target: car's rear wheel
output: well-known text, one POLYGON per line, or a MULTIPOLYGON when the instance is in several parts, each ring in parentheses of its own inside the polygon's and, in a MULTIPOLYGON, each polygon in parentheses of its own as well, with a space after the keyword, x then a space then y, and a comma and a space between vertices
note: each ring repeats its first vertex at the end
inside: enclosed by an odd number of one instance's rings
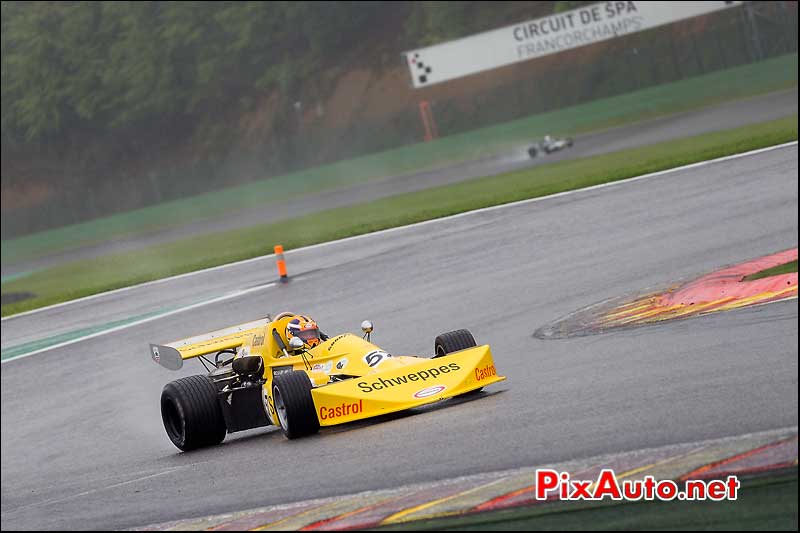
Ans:
POLYGON ((168 436, 175 446, 184 451, 216 445, 223 441, 227 432, 221 408, 218 402, 216 387, 207 375, 195 375, 176 380, 167 384, 162 391, 161 400, 162 420, 168 436))
POLYGON ((291 371, 275 376, 273 384, 273 400, 278 422, 285 436, 290 439, 297 438, 317 433, 320 427, 311 393, 312 386, 307 374, 302 371, 291 371))
MULTIPOLYGON (((441 334, 435 338, 435 349, 433 358, 443 357, 452 353, 477 346, 473 336, 469 330, 465 329, 461 329, 441 334)), ((481 391, 482 387, 457 396, 465 396, 477 393, 481 391)))

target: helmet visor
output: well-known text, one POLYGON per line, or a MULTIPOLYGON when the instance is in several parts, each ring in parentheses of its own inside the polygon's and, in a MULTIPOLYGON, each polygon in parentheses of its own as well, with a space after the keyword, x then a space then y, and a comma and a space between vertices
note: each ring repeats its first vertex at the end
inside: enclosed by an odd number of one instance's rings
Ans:
POLYGON ((319 340, 320 334, 319 336, 319 331, 316 327, 312 329, 307 329, 294 332, 294 335, 306 342, 310 340, 319 340))

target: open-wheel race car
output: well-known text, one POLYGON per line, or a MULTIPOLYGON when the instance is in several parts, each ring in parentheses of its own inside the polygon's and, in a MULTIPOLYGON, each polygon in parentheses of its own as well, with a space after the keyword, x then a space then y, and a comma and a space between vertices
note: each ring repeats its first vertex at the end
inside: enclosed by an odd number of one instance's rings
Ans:
POLYGON ((363 336, 347 333, 329 337, 318 332, 316 325, 303 315, 282 312, 273 319, 267 318, 163 345, 150 344, 152 360, 169 369, 178 371, 187 359, 200 358, 208 373, 178 379, 165 385, 161 397, 161 413, 166 432, 175 446, 184 451, 220 444, 228 433, 275 424, 291 439, 317 433, 320 427, 345 423, 395 412, 478 391, 506 378, 497 374, 489 345, 477 346, 471 333, 463 328, 436 336, 433 357, 393 356, 369 341, 373 326, 368 320, 362 323, 363 336))
POLYGON ((541 152, 548 154, 573 146, 573 139, 570 137, 559 138, 546 135, 541 141, 537 141, 535 144, 528 148, 528 155, 532 158, 536 157, 541 152))

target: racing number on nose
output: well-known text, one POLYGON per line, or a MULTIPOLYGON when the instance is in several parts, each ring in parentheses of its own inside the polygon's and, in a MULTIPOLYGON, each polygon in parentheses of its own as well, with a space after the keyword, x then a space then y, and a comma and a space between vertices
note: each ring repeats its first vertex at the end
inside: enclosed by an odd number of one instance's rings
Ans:
POLYGON ((382 362, 384 358, 391 357, 391 355, 384 351, 380 350, 375 350, 368 353, 364 356, 364 360, 367 365, 372 368, 376 366, 382 362))

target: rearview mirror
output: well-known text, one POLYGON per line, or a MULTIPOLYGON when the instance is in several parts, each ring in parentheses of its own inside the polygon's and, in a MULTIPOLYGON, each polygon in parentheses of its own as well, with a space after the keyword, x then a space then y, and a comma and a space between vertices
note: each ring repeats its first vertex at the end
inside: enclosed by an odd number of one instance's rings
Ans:
POLYGON ((363 337, 369 342, 371 341, 370 337, 372 332, 374 328, 373 323, 369 320, 364 320, 361 324, 361 328, 364 333, 363 337))
POLYGON ((289 346, 293 351, 297 351, 303 349, 305 342, 301 339, 298 337, 292 337, 289 341, 289 346))

